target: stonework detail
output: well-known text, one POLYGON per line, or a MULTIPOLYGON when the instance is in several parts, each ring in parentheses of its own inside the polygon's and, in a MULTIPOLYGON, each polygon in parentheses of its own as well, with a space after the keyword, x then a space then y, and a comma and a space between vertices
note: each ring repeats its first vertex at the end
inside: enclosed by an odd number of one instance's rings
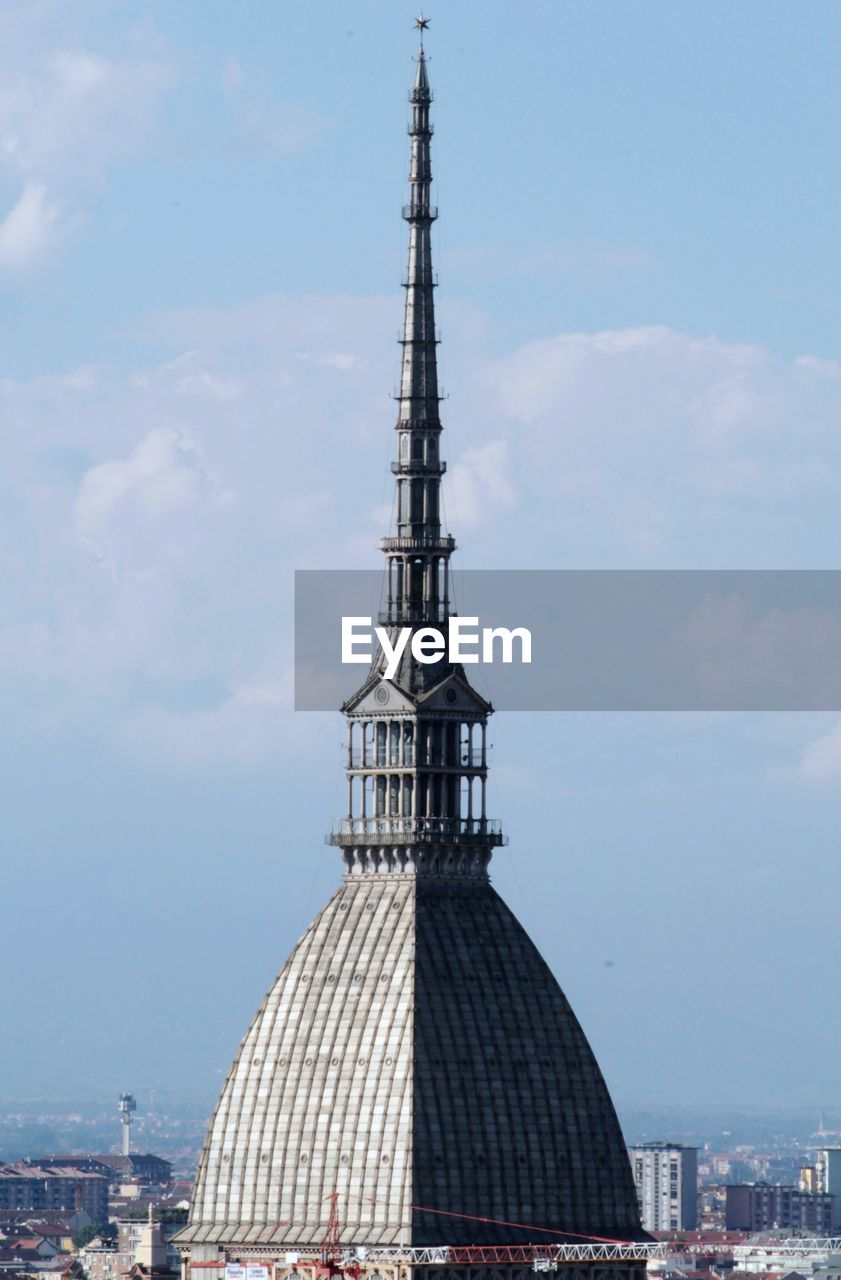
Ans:
POLYGON ((542 1239, 544 1231, 629 1237, 638 1232, 636 1199, 621 1134, 604 1082, 580 1026, 563 994, 530 939, 490 885, 386 877, 345 882, 301 940, 267 996, 244 1040, 217 1106, 202 1159, 191 1216, 181 1241, 312 1247, 324 1239, 332 1193, 338 1191, 343 1243, 361 1245, 493 1244, 542 1239))
POLYGON ((199 1171, 189 1226, 181 1238, 199 1241, 256 1241, 273 1245, 319 1243, 327 1226, 330 1193, 339 1192, 345 1239, 387 1244, 406 1243, 410 1228, 410 1188, 414 903, 411 882, 381 879, 342 887, 306 932, 265 999, 240 1048, 214 1114, 199 1171))

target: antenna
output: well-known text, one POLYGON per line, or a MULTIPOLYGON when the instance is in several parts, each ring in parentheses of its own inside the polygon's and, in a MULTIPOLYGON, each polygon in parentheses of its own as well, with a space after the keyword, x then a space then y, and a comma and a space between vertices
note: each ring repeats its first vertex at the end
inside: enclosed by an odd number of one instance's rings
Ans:
POLYGON ((131 1128, 133 1114, 137 1108, 135 1097, 129 1093, 122 1093, 118 1100, 118 1109, 120 1113, 122 1128, 122 1138, 121 1151, 123 1156, 129 1156, 131 1149, 131 1128))

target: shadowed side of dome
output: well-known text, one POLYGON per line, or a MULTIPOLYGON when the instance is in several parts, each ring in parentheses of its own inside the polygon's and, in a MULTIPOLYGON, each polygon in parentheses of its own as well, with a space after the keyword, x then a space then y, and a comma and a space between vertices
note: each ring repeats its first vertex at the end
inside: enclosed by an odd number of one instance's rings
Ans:
POLYGON ((550 1241, 545 1231, 633 1239, 643 1237, 626 1147, 606 1085, 582 1029, 549 968, 505 903, 489 885, 447 885, 432 880, 418 883, 416 908, 413 1187, 415 1244, 481 1244, 550 1241), (529 1232, 458 1214, 536 1228, 529 1232))
POLYGON ((412 1025, 414 938, 414 885, 405 881, 378 879, 342 886, 301 939, 265 999, 243 1041, 220 1096, 203 1151, 188 1225, 178 1237, 182 1244, 256 1243, 291 1246, 320 1245, 327 1227, 331 1195, 338 1192, 344 1238, 355 1243, 406 1244, 410 1233, 412 1025))

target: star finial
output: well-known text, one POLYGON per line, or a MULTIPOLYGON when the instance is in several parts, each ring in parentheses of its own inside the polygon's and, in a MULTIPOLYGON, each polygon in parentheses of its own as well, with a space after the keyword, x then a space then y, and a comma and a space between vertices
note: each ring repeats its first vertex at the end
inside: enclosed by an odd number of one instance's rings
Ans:
POLYGON ((414 26, 420 33, 421 48, 423 45, 423 34, 426 29, 428 29, 431 20, 421 14, 415 19, 414 26))

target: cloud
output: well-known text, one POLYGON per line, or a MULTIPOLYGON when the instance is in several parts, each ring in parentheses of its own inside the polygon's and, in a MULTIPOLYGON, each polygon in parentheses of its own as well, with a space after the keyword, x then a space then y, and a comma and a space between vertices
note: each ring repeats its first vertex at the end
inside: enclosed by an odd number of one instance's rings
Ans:
POLYGON ((23 65, 7 66, 0 94, 0 161, 8 170, 43 179, 97 178, 107 167, 132 155, 145 141, 160 104, 175 82, 172 70, 162 59, 138 54, 121 58, 107 58, 83 46, 35 52, 23 65))
POLYGON ((155 760, 158 766, 168 771, 197 772, 219 768, 250 769, 298 755, 307 741, 306 726, 299 726, 295 736, 285 731, 293 699, 293 679, 290 671, 280 678, 239 685, 223 696, 216 705, 208 708, 179 710, 160 707, 145 708, 129 718, 125 726, 125 739, 144 761, 155 760))
POLYGON ((71 5, 60 2, 7 7, 0 23, 0 177, 20 196, 0 229, 0 268, 20 270, 38 265, 73 228, 83 224, 91 188, 99 186, 112 168, 133 158, 150 137, 165 99, 175 85, 175 74, 161 43, 150 31, 125 32, 125 53, 104 55, 74 33, 80 18, 71 5))
POLYGON ((516 498, 508 479, 509 459, 509 446, 505 440, 494 440, 463 452, 450 471, 446 493, 446 498, 454 528, 463 525, 475 525, 484 516, 500 507, 512 507, 516 498))
POLYGON ((286 156, 297 154, 312 147, 333 124, 333 120, 300 103, 273 102, 247 94, 248 78, 240 62, 232 57, 225 62, 221 74, 222 89, 230 100, 231 117, 234 134, 239 144, 286 156))
MULTIPOLYGON (((139 759, 175 761, 180 751, 191 769, 276 758, 276 736, 287 734, 293 712, 264 692, 282 686, 289 666, 293 569, 378 566, 376 543, 390 509, 393 406, 389 400, 399 299, 274 294, 225 307, 178 309, 151 318, 133 335, 137 352, 148 339, 162 355, 123 372, 101 364, 0 385, 0 565, 8 622, 0 637, 3 700, 20 732, 86 732, 139 759)), ((815 564, 822 531, 837 526, 841 380, 820 363, 784 361, 761 349, 655 329, 556 335, 489 359, 487 329, 470 310, 449 306, 446 364, 454 369, 443 446, 450 463, 443 496, 448 520, 474 567, 633 565, 726 566, 736 544, 743 564, 784 566, 789 555, 815 564), (803 529, 813 530, 810 547, 797 541, 803 529)))
POLYGON ((833 784, 841 782, 841 723, 837 723, 829 730, 806 745, 795 767, 775 770, 775 775, 797 781, 820 784, 833 784))
POLYGON ((80 535, 94 546, 99 556, 104 557, 109 544, 108 534, 115 517, 130 506, 145 524, 154 522, 163 516, 193 504, 211 488, 209 476, 202 466, 198 450, 178 431, 163 428, 151 431, 138 443, 129 456, 99 463, 84 474, 75 505, 75 524, 80 535))
POLYGON ((133 759, 175 761, 180 752, 189 769, 210 767, 210 761, 274 760, 292 713, 276 692, 290 666, 292 571, 301 565, 359 564, 358 538, 376 563, 376 533, 367 501, 353 519, 343 495, 377 479, 392 441, 389 386, 395 306, 380 299, 265 298, 228 309, 171 313, 150 323, 150 334, 174 349, 166 359, 121 373, 102 365, 0 384, 0 561, 8 617, 0 635, 0 669, 11 731, 97 735, 133 759), (345 444, 336 448, 337 423, 345 444))
POLYGON ((817 549, 817 564, 827 557, 833 541, 841 471, 841 394, 834 364, 805 358, 787 361, 758 346, 683 334, 660 325, 591 333, 565 333, 528 342, 502 358, 487 362, 475 383, 476 407, 487 433, 509 442, 508 485, 535 511, 534 535, 522 548, 532 561, 550 545, 581 567, 634 564, 719 567, 785 567, 810 561, 797 558, 807 537, 817 549))
POLYGON ((59 206, 49 198, 46 188, 41 183, 27 182, 17 202, 0 223, 0 270, 22 271, 40 262, 59 240, 61 233, 59 206))

